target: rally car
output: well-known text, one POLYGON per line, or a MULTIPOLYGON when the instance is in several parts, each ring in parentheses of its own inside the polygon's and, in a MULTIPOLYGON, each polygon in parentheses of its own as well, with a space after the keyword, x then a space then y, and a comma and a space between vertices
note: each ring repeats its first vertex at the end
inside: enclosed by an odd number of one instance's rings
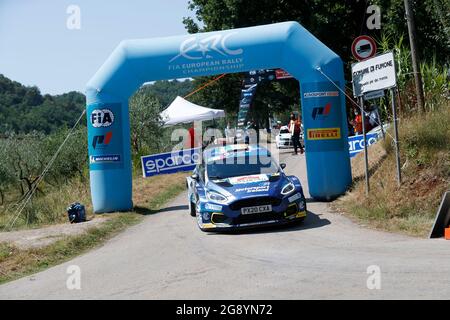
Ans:
POLYGON ((241 145, 215 146, 204 151, 201 163, 197 165, 191 176, 187 178, 189 209, 191 215, 196 216, 198 225, 202 231, 219 231, 248 228, 269 225, 284 224, 295 221, 300 222, 304 220, 307 214, 306 203, 301 184, 298 178, 294 176, 287 176, 283 171, 285 164, 278 165, 267 149, 259 146, 241 145))

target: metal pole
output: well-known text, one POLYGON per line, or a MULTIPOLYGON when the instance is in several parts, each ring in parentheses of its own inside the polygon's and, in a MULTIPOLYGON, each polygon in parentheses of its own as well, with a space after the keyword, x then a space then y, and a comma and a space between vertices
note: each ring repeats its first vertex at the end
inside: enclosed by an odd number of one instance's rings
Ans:
POLYGON ((395 145, 396 154, 397 174, 398 185, 400 186, 401 184, 401 176, 400 157, 399 144, 398 133, 397 118, 395 102, 395 90, 393 87, 391 90, 391 95, 392 113, 393 117, 395 145))
POLYGON ((370 189, 369 178, 368 159, 367 144, 366 135, 365 120, 364 99, 362 95, 360 98, 360 105, 362 121, 363 137, 364 150, 365 166, 365 175, 366 191, 366 195, 369 195, 370 189))
POLYGON ((417 54, 416 39, 416 31, 414 19, 414 16, 409 0, 404 0, 406 18, 407 20, 408 30, 410 43, 412 64, 415 80, 416 93, 419 112, 425 112, 424 103, 424 96, 422 84, 422 79, 419 66, 419 59, 417 54))

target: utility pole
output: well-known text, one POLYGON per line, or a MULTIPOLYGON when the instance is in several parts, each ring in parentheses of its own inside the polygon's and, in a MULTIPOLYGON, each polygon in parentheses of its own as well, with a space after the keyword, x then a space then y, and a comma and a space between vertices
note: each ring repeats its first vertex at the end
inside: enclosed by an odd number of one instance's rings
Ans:
POLYGON ((409 2, 409 0, 404 0, 405 9, 409 36, 411 52, 412 63, 415 80, 416 93, 419 112, 425 112, 424 101, 424 96, 422 84, 422 79, 419 64, 419 60, 417 54, 416 41, 416 31, 414 19, 413 11, 409 2))

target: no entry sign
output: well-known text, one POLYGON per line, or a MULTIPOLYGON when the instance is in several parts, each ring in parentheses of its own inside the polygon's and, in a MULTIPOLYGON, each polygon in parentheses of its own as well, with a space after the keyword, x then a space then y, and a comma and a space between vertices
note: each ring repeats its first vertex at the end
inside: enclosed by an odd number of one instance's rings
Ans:
POLYGON ((353 42, 351 47, 353 56, 359 61, 367 59, 374 56, 376 54, 377 48, 375 41, 370 37, 365 35, 364 35, 357 37, 353 42))

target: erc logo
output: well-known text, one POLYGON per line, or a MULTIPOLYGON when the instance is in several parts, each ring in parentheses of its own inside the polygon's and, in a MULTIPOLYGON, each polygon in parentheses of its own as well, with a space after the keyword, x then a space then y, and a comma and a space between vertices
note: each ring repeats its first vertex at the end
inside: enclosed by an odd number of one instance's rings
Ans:
POLYGON ((96 109, 94 110, 93 110, 90 117, 90 121, 93 127, 97 128, 102 127, 107 127, 111 126, 114 121, 114 115, 112 111, 108 109, 96 109))
POLYGON ((327 103, 324 107, 317 107, 313 108, 312 114, 312 118, 315 120, 318 118, 324 118, 329 115, 331 108, 331 103, 327 103))
POLYGON ((239 55, 243 53, 243 48, 235 49, 229 49, 226 43, 229 37, 236 33, 229 33, 224 35, 222 34, 216 34, 203 39, 199 40, 197 36, 191 37, 182 42, 179 49, 180 53, 174 57, 169 61, 170 63, 181 57, 181 56, 190 60, 198 60, 206 58, 209 59, 213 58, 212 53, 218 54, 224 57, 231 55, 239 55))

